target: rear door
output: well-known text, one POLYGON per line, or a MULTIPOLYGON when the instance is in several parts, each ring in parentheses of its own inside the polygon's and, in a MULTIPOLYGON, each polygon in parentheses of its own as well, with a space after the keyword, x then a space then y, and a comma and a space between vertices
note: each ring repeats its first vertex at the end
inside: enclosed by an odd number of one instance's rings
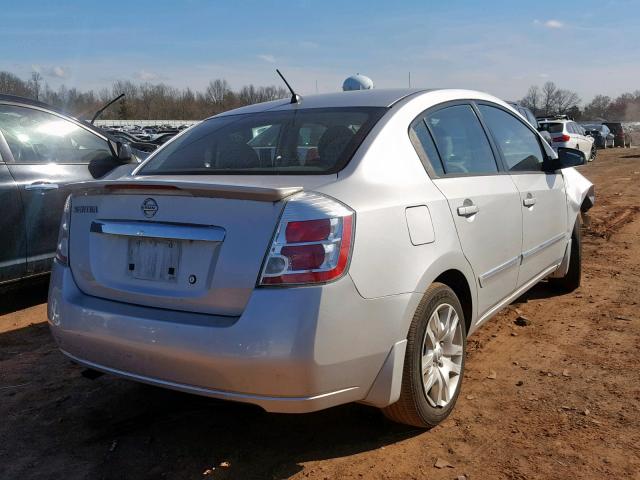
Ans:
POLYGON ((2 233, 0 247, 0 284, 4 282, 18 279, 26 275, 26 248, 25 231, 23 211, 18 188, 3 159, 9 156, 6 144, 0 132, 0 202, 3 212, 0 216, 0 229, 2 233))
POLYGON ((527 125, 514 115, 497 105, 483 103, 478 105, 479 110, 485 123, 492 134, 505 166, 508 170, 519 192, 523 223, 522 250, 522 261, 518 278, 518 287, 523 285, 550 267, 560 262, 564 254, 567 241, 567 214, 564 181, 561 173, 545 173, 542 168, 545 155, 538 135, 527 125))
MULTIPOLYGON (((464 254, 471 265, 475 275, 478 289, 478 308, 480 316, 515 290, 517 281, 522 238, 522 216, 519 193, 509 175, 501 173, 489 141, 472 105, 467 103, 453 103, 427 111, 423 118, 425 129, 420 136, 427 142, 434 141, 435 147, 431 149, 436 152, 441 163, 435 170, 440 172, 439 178, 434 178, 434 183, 447 198, 464 254)), ((413 123, 418 130, 422 129, 422 125, 413 123)))
POLYGON ((93 179, 90 170, 102 161, 106 161, 112 157, 107 141, 90 131, 58 115, 40 109, 23 106, 0 104, 0 129, 8 145, 11 155, 6 164, 19 189, 24 215, 27 250, 27 273, 34 274, 49 271, 55 251, 59 223, 66 198, 71 192, 69 183, 93 179))

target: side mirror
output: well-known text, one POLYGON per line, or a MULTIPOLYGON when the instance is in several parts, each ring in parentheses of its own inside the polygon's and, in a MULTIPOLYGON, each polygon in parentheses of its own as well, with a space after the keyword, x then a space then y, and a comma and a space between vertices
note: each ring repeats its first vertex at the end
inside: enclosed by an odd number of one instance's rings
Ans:
POLYGON ((545 171, 556 171, 556 170, 584 165, 587 161, 585 153, 577 149, 559 147, 558 150, 558 159, 548 159, 545 171))
POLYGON ((127 143, 118 143, 118 159, 122 164, 128 163, 132 160, 133 156, 131 146, 127 143))

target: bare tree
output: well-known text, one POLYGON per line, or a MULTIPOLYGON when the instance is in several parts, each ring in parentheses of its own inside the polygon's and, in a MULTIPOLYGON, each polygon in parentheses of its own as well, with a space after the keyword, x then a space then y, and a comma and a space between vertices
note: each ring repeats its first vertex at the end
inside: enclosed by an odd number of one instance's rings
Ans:
POLYGON ((554 107, 555 113, 561 114, 565 114, 572 110, 579 105, 581 100, 577 93, 564 89, 557 89, 555 93, 554 102, 554 107))
POLYGON ((538 86, 531 86, 527 92, 526 96, 519 102, 523 105, 528 108, 536 115, 540 113, 541 107, 541 94, 540 90, 538 86))
POLYGON ((42 76, 38 71, 33 71, 31 75, 30 85, 33 93, 33 97, 37 100, 39 100, 42 80, 43 80, 42 76))
POLYGON ((607 96, 603 95, 596 95, 590 103, 585 106, 584 111, 584 117, 588 119, 606 119, 608 115, 608 111, 611 103, 611 98, 607 96))

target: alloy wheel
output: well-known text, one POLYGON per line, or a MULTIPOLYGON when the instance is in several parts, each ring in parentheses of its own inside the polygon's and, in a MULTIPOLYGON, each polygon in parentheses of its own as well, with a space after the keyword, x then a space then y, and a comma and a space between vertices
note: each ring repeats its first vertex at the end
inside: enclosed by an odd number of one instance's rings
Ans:
POLYGON ((422 355, 421 362, 423 382, 423 389, 428 402, 434 407, 446 407, 454 395, 461 377, 462 364, 464 351, 462 329, 459 316, 453 306, 445 303, 438 306, 429 319, 422 342, 422 355))

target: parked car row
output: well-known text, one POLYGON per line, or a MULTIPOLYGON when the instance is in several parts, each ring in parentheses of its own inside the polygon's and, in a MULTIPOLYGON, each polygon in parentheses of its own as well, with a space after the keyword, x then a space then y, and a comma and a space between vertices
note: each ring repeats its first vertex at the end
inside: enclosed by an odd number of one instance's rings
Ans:
POLYGON ((559 117, 545 118, 538 118, 540 130, 549 132, 552 139, 552 147, 557 150, 559 148, 573 148, 582 151, 589 161, 593 161, 597 155, 597 150, 594 137, 588 134, 584 127, 574 121, 566 118, 559 117))

